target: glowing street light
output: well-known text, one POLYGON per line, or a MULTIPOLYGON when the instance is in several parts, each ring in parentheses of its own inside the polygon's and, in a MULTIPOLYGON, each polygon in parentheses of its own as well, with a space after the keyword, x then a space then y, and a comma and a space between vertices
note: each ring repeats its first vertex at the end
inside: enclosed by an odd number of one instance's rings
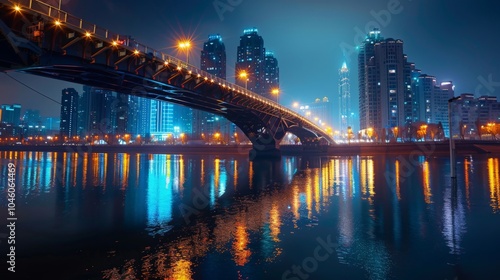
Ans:
POLYGON ((244 79, 245 83, 245 89, 247 89, 248 75, 248 73, 244 70, 239 73, 239 78, 244 79))
POLYGON ((279 103, 279 98, 280 90, 278 88, 274 88, 276 89, 273 89, 271 93, 274 95, 276 95, 276 102, 279 103))
POLYGON ((186 51, 186 59, 188 65, 189 63, 189 51, 192 45, 190 41, 188 40, 183 40, 185 41, 180 41, 178 44, 178 48, 186 51))

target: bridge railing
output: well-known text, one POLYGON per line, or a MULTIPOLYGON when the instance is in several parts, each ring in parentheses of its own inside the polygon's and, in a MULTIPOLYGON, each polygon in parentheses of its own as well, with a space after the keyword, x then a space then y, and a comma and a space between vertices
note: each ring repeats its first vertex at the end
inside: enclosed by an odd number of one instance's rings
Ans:
POLYGON ((124 48, 132 52, 138 51, 142 54, 169 64, 171 63, 188 71, 192 74, 197 75, 212 82, 216 83, 225 88, 228 88, 264 103, 277 108, 283 112, 299 118, 304 122, 316 128, 322 129, 310 120, 270 99, 264 97, 235 84, 230 83, 226 80, 222 79, 200 69, 182 60, 169 55, 138 42, 128 35, 118 34, 77 17, 66 12, 48 3, 53 1, 31 0, 0 0, 0 2, 9 2, 14 6, 18 6, 29 9, 40 14, 48 17, 84 34, 88 32, 92 36, 124 48))

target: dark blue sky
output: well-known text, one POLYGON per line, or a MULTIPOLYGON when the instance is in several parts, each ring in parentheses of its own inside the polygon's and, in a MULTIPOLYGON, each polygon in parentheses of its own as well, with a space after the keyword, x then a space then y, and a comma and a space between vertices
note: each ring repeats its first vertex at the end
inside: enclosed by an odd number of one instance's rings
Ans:
MULTIPOLYGON (((439 81, 454 80, 457 94, 467 92, 500 96, 500 58, 498 29, 500 31, 500 4, 494 1, 408 0, 338 0, 334 1, 304 0, 242 0, 154 1, 146 0, 140 1, 64 0, 63 8, 73 14, 114 31, 132 36, 141 42, 174 55, 176 51, 173 47, 178 39, 184 35, 194 36, 197 48, 191 52, 190 62, 199 66, 200 47, 210 33, 221 33, 226 45, 228 60, 228 80, 233 81, 236 50, 243 29, 256 26, 264 39, 266 49, 274 51, 279 61, 281 86, 283 93, 279 100, 288 105, 294 101, 311 102, 314 98, 326 96, 336 103, 338 90, 338 69, 342 66, 343 52, 347 52, 348 65, 351 69, 352 95, 355 111, 357 111, 357 75, 356 54, 348 52, 358 42, 362 33, 374 26, 380 25, 383 36, 401 39, 405 42, 404 49, 410 60, 425 73, 436 76, 439 81), (225 12, 217 11, 213 3, 229 5, 225 12), (492 85, 487 85, 488 80, 494 81, 492 85)), ((59 106, 23 87, 0 73, 0 104, 19 102, 26 108, 39 108, 44 115, 59 115, 59 106)), ((16 73, 16 77, 55 99, 60 99, 61 89, 71 84, 16 73)), ((80 92, 81 85, 73 85, 80 92)), ((183 59, 185 54, 178 54, 183 59)))

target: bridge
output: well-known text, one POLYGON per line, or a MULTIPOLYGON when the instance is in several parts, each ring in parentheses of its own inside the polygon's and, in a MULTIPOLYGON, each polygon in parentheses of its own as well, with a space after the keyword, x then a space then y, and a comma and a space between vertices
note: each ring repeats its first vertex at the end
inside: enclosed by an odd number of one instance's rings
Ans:
POLYGON ((212 113, 223 117, 232 122, 242 130, 253 144, 253 149, 250 153, 251 157, 275 157, 280 155, 279 144, 287 132, 297 136, 304 147, 315 147, 333 144, 334 140, 325 130, 303 116, 251 91, 214 76, 181 60, 139 43, 128 36, 117 34, 68 13, 44 1, 34 0, 0 0, 0 70, 5 71, 14 70, 35 75, 97 87, 132 95, 169 102, 212 113))

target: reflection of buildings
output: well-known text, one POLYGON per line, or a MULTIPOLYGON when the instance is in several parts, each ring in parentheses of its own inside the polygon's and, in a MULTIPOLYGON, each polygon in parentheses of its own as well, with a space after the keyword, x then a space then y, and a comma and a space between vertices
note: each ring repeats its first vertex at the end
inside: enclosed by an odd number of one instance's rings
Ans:
MULTIPOLYGON (((311 158, 285 158, 280 162, 249 162, 247 156, 231 158, 161 155, 53 153, 0 152, 0 159, 17 159, 19 177, 25 178, 24 185, 37 187, 21 188, 20 192, 46 192, 55 191, 62 201, 56 208, 61 224, 74 217, 74 207, 78 211, 96 213, 95 219, 114 227, 120 224, 144 227, 151 235, 160 234, 162 242, 150 247, 150 240, 140 241, 147 243, 142 254, 132 266, 129 261, 116 270, 110 269, 106 274, 129 272, 138 278, 189 278, 209 266, 227 265, 227 273, 245 272, 258 273, 260 268, 254 264, 260 261, 280 262, 293 250, 287 244, 296 240, 289 232, 302 233, 308 228, 332 231, 332 236, 338 236, 338 246, 332 260, 386 280, 392 264, 388 250, 420 252, 430 243, 435 247, 435 237, 442 237, 452 254, 460 254, 466 226, 464 204, 473 178, 465 177, 465 193, 460 184, 457 191, 443 186, 439 159, 419 157, 410 171, 407 158, 363 157, 311 158), (183 205, 194 209, 187 222, 179 207, 183 205), (102 198, 113 203, 100 203, 105 215, 99 216, 94 205, 102 198), (82 197, 92 201, 76 208, 71 201, 84 201, 82 197), (424 248, 414 248, 415 238, 424 248), (200 269, 200 258, 207 265, 200 269), (95 196, 96 190, 104 196, 95 196), (88 188, 79 188, 81 183, 88 188)), ((473 177, 488 178, 489 193, 480 188, 471 188, 491 205, 493 211, 499 211, 500 166, 498 158, 491 158, 484 161, 488 168, 478 168, 479 175, 473 177)), ((463 170, 473 170, 470 159, 463 170)), ((0 173, 7 168, 0 163, 0 173)))

